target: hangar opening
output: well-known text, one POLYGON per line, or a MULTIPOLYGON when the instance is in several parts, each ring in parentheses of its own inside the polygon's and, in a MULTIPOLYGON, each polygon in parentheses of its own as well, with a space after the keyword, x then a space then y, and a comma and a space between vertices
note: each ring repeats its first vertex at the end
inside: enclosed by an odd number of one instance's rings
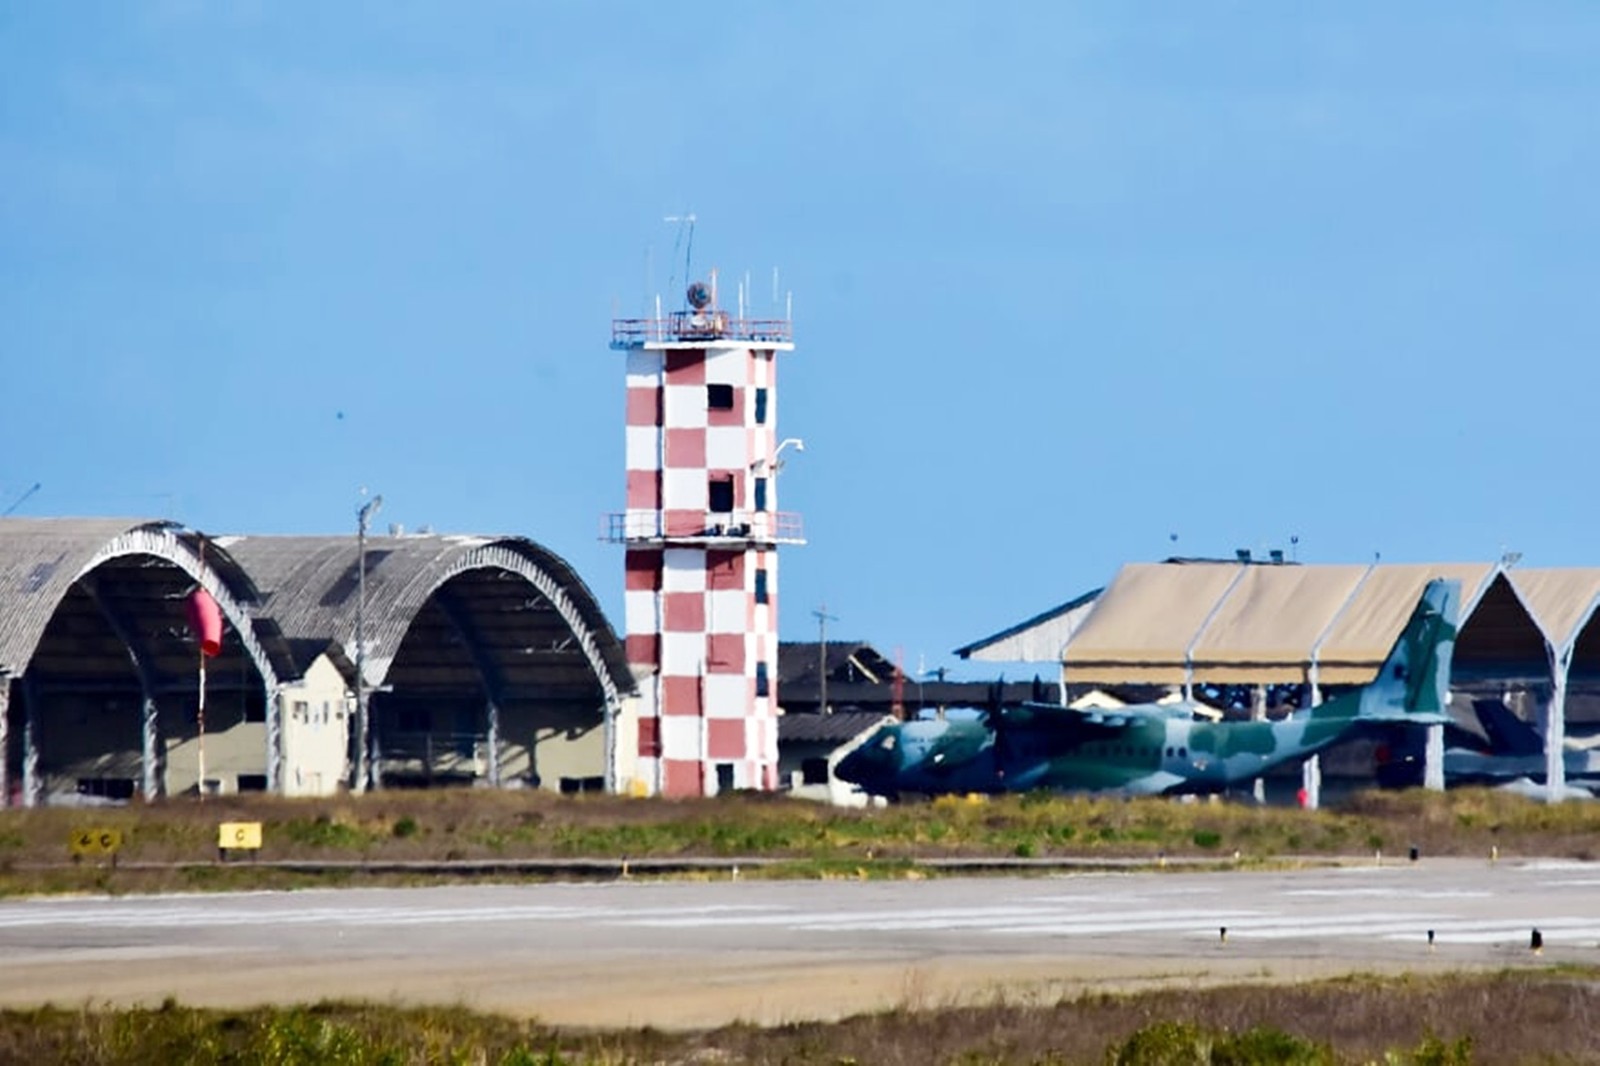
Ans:
POLYGON ((565 793, 603 787, 605 689, 585 655, 578 638, 556 606, 523 575, 495 566, 463 572, 436 588, 412 619, 380 691, 371 697, 373 727, 377 730, 381 782, 392 787, 482 783, 492 786, 557 788, 565 793))
POLYGON ((13 520, 0 527, 0 558, 21 580, 0 591, 0 753, 3 757, 2 796, 11 805, 89 803, 205 791, 214 793, 268 789, 274 774, 267 702, 273 672, 248 623, 239 595, 249 596, 248 582, 224 552, 207 547, 201 535, 164 522, 137 525, 103 520, 13 520), (219 653, 207 662, 203 716, 200 695, 201 650, 188 625, 186 602, 201 587, 220 602, 226 616, 219 653))

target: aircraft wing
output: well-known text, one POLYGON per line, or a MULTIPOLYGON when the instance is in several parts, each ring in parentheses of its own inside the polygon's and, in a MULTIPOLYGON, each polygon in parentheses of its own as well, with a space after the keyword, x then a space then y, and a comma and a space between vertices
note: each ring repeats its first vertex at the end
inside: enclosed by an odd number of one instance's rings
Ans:
POLYGON ((1016 708, 1009 708, 1001 712, 1007 724, 1046 726, 1054 725, 1064 729, 1075 729, 1088 732, 1115 732, 1133 725, 1153 720, 1186 719, 1193 718, 1193 709, 1185 704, 1147 704, 1118 707, 1096 707, 1074 708, 1052 703, 1040 703, 1029 701, 1016 708))

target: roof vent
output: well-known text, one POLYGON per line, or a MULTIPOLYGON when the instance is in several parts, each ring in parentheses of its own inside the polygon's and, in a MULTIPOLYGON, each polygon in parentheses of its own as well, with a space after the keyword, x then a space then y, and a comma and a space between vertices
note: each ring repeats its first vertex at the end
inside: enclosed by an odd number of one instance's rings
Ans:
POLYGON ((1242 564, 1247 564, 1252 562, 1252 557, 1251 550, 1247 548, 1238 548, 1236 552, 1237 561, 1242 564))
POLYGON ((1281 549, 1271 549, 1269 553, 1270 560, 1273 565, 1283 565, 1285 552, 1281 549))

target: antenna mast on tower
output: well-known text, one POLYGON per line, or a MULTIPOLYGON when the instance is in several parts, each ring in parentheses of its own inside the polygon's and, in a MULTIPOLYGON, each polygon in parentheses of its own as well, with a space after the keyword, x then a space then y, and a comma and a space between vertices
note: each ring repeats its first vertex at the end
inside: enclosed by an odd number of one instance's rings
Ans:
MULTIPOLYGON (((692 249, 696 214, 689 212, 679 216, 667 216, 662 220, 667 223, 677 223, 678 232, 674 242, 673 259, 675 264, 680 246, 684 248, 684 281, 686 285, 693 277, 692 268, 692 249)), ((672 273, 669 277, 668 292, 674 291, 678 288, 676 275, 672 273)))

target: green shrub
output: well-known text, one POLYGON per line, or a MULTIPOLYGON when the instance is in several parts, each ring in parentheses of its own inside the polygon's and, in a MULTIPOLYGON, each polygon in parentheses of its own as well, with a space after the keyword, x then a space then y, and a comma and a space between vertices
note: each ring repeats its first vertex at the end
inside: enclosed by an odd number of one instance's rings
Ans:
POLYGON ((354 849, 365 847, 371 843, 369 835, 355 827, 333 819, 325 814, 311 820, 297 819, 286 822, 282 827, 284 835, 293 843, 313 848, 354 849))
POLYGON ((1222 838, 1219 832, 1211 830, 1196 830, 1192 836, 1192 842, 1197 847, 1205 849, 1216 849, 1221 843, 1222 838))
POLYGON ((1202 1063, 1217 1066, 1322 1066, 1334 1062, 1330 1049, 1273 1028, 1256 1027, 1239 1034, 1209 1030, 1191 1023, 1163 1022, 1141 1028, 1108 1051, 1108 1061, 1116 1066, 1195 1066, 1202 1063))

